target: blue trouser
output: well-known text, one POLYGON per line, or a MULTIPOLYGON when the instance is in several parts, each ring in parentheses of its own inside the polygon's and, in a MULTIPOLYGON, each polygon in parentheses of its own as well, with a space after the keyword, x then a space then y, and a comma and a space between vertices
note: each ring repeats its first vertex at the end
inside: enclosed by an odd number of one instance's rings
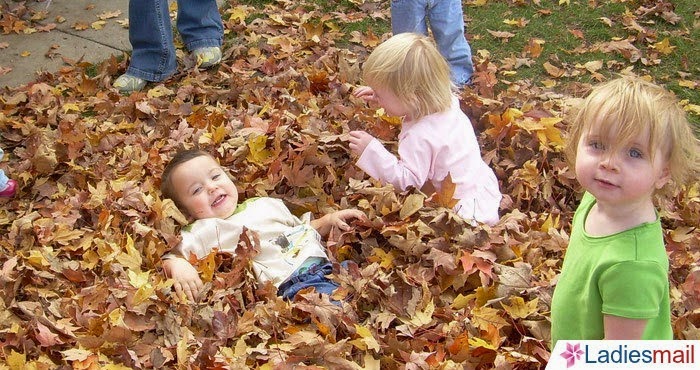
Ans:
MULTIPOLYGON (((169 14, 168 0, 130 0, 129 5, 129 39, 133 50, 127 74, 135 76, 148 81, 162 81, 176 72, 177 64, 172 27, 169 14)), ((220 14, 215 0, 177 0, 178 7, 177 28, 188 50, 193 50, 204 47, 222 46, 223 26, 220 14)))
POLYGON ((301 290, 308 287, 314 287, 317 293, 321 293, 331 295, 339 285, 328 278, 327 275, 332 273, 332 263, 326 261, 325 263, 312 265, 305 271, 301 273, 296 272, 281 284, 278 288, 278 295, 286 299, 293 299, 296 294, 301 290))
MULTIPOLYGON (((8 180, 9 180, 4 171, 0 169, 0 191, 4 190, 7 186, 8 180)), ((2 149, 0 147, 0 160, 4 157, 4 153, 2 149)))
POLYGON ((461 0, 391 0, 391 21, 393 34, 412 32, 428 35, 428 23, 440 52, 450 65, 453 82, 458 86, 468 83, 474 71, 470 46, 465 36, 465 30, 461 0))

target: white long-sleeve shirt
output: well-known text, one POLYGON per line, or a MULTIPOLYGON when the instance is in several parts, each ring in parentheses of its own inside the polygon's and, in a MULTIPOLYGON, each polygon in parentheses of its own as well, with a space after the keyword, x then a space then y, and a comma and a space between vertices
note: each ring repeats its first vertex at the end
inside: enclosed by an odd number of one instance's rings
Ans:
POLYGON ((281 200, 272 198, 263 197, 249 199, 239 205, 233 215, 225 219, 217 218, 199 219, 181 230, 182 241, 172 252, 163 258, 187 257, 192 253, 201 259, 207 256, 213 250, 234 254, 244 227, 257 233, 260 241, 260 252, 252 259, 253 270, 260 283, 270 281, 277 287, 310 258, 328 259, 319 234, 308 222, 303 221, 291 213, 281 200))
POLYGON ((391 184, 404 191, 409 185, 421 189, 428 181, 439 192, 443 180, 450 174, 452 181, 456 186, 454 198, 460 200, 454 209, 463 218, 494 225, 499 219, 498 210, 502 196, 494 173, 482 159, 479 146, 471 123, 468 118, 460 109, 458 99, 454 96, 450 110, 429 115, 418 120, 404 122, 398 137, 398 158, 387 150, 377 139, 373 139, 364 150, 357 162, 358 167, 372 177, 391 184))

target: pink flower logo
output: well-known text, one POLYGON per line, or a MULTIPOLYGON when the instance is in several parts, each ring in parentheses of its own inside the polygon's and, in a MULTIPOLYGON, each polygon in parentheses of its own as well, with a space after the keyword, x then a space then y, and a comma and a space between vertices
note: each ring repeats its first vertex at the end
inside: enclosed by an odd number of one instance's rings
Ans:
POLYGON ((576 360, 577 362, 584 353, 580 348, 580 346, 578 343, 574 345, 567 343, 566 347, 566 351, 565 351, 560 355, 567 360, 567 368, 568 368, 574 365, 576 360))

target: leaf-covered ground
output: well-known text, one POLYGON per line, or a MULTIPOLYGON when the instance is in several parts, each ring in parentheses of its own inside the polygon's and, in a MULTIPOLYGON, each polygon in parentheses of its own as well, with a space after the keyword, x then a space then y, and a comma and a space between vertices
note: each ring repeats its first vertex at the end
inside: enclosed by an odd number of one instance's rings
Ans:
MULTIPOLYGON (((369 179, 355 167, 344 138, 349 129, 366 127, 395 148, 396 125, 348 94, 359 81, 361 61, 386 35, 342 32, 339 25, 368 17, 386 20, 389 16, 386 2, 358 2, 341 12, 324 12, 308 1, 266 4, 263 17, 249 17, 261 9, 234 4, 224 12, 227 38, 223 65, 210 71, 191 70, 192 61, 181 54, 182 73, 143 92, 124 97, 111 88, 111 81, 125 69, 126 61, 108 60, 98 66, 70 65, 55 74, 45 73, 28 86, 0 91, 0 132, 7 159, 1 165, 22 186, 18 198, 0 200, 0 282, 0 367, 97 369, 102 368, 286 368, 302 364, 311 368, 360 369, 542 368, 549 358, 549 305, 567 243, 571 217, 581 193, 560 152, 567 107, 586 92, 586 83, 560 83, 556 91, 523 80, 499 89, 495 86, 506 66, 476 52, 477 72, 474 87, 461 92, 462 105, 478 132, 484 158, 496 171, 504 196, 501 221, 493 227, 468 225, 436 201, 415 190, 400 192, 369 179), (297 215, 306 211, 319 215, 333 209, 355 207, 367 212, 369 222, 355 224, 355 231, 333 236, 327 245, 333 261, 352 261, 349 269, 336 268, 341 307, 313 293, 301 294, 291 303, 276 297, 273 287, 257 287, 248 264, 250 250, 244 242, 237 257, 212 256, 200 264, 208 289, 203 300, 194 304, 171 294, 171 284, 162 277, 159 257, 172 246, 183 219, 170 202, 162 200, 157 186, 165 162, 178 148, 197 145, 218 154, 222 165, 230 169, 243 197, 268 196, 284 198, 297 215)), ((670 275, 674 336, 683 339, 700 339, 700 231, 700 186, 697 182, 669 199, 663 221, 672 270, 670 275)))

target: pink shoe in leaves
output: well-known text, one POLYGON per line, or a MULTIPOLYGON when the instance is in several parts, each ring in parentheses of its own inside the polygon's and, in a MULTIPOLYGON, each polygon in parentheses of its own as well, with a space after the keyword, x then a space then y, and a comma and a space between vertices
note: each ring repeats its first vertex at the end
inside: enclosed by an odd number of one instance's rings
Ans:
POLYGON ((9 198, 14 197, 17 191, 18 185, 17 181, 12 179, 9 179, 6 186, 4 190, 0 191, 0 197, 4 197, 9 198))

